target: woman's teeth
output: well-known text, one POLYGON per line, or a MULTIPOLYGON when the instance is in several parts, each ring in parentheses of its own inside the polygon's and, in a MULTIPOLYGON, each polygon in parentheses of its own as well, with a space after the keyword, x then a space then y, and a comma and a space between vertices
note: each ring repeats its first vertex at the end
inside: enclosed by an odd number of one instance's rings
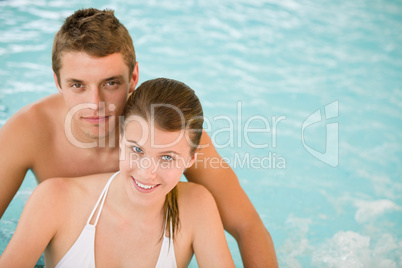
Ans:
POLYGON ((151 189, 155 187, 157 185, 146 185, 142 184, 136 180, 135 179, 135 183, 140 187, 144 189, 151 189))

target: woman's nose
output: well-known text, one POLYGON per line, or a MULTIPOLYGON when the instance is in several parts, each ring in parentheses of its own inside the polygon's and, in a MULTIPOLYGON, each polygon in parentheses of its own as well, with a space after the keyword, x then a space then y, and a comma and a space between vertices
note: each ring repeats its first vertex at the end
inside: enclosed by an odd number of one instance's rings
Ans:
POLYGON ((138 171, 140 176, 144 179, 150 180, 155 178, 156 177, 157 165, 158 164, 154 163, 154 159, 150 157, 142 157, 140 161, 138 163, 138 171))

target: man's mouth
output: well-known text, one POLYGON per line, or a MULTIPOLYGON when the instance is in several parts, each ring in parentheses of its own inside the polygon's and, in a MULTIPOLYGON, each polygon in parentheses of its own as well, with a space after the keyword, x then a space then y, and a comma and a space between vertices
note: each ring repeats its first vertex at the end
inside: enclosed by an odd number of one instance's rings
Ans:
POLYGON ((109 119, 110 116, 83 116, 82 118, 86 121, 92 123, 99 123, 104 122, 108 119, 109 119))

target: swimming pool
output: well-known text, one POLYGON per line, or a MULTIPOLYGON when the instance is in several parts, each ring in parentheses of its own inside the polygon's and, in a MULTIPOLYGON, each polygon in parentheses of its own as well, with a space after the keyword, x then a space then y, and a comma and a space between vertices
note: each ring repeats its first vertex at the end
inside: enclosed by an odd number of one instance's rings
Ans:
MULTIPOLYGON (((54 1, 2 0, 0 7, 0 126, 21 107, 56 91, 53 81, 50 56, 53 37, 65 17, 81 7, 113 8, 132 35, 140 67, 140 82, 162 76, 183 81, 195 89, 201 100, 210 125, 206 125, 220 152, 234 168, 242 185, 261 216, 274 241, 280 267, 402 267, 402 173, 400 164, 402 159, 402 3, 398 1, 218 1, 206 0, 181 2, 157 1, 130 3, 121 0, 99 1, 80 0, 54 1)), ((28 173, 25 182, 0 222, 0 250, 3 251, 15 228, 24 204, 36 183, 32 174, 28 173)), ((236 242, 228 235, 230 248, 237 267, 243 267, 236 242)))

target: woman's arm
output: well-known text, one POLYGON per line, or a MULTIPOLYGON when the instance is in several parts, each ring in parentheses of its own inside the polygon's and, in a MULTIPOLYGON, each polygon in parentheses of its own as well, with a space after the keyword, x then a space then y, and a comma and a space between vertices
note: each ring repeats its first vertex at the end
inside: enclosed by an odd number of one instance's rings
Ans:
POLYGON ((191 201, 192 208, 191 216, 193 224, 193 229, 194 233, 193 238, 193 249, 199 267, 217 267, 221 268, 226 267, 235 267, 228 246, 225 236, 223 225, 214 199, 207 189, 202 186, 193 184, 191 192, 191 201))
POLYGON ((58 209, 59 202, 57 197, 60 195, 59 187, 55 184, 53 180, 47 180, 39 185, 33 192, 27 202, 22 213, 15 232, 12 238, 4 251, 0 257, 0 267, 34 267, 46 247, 56 233, 59 220, 58 209))

